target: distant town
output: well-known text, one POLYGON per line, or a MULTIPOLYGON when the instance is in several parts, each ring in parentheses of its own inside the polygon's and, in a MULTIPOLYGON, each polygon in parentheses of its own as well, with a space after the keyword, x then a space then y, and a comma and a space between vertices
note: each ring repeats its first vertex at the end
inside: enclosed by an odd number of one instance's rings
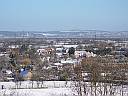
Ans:
MULTIPOLYGON (((118 89, 113 90, 117 85, 123 89, 128 83, 128 41, 126 37, 128 33, 124 32, 126 35, 119 33, 114 35, 114 33, 110 36, 102 32, 102 34, 97 34, 101 32, 94 31, 97 33, 92 33, 92 29, 89 33, 81 31, 80 32, 74 31, 70 32, 66 31, 60 32, 22 32, 4 32, 0 31, 1 36, 0 43, 0 82, 15 82, 16 86, 12 88, 19 88, 19 89, 23 87, 21 83, 25 81, 31 81, 31 88, 35 88, 34 82, 38 83, 37 84, 36 88, 43 88, 42 85, 44 81, 57 81, 72 82, 71 87, 76 88, 78 94, 87 94, 87 92, 91 93, 92 90, 89 91, 85 88, 93 88, 93 92, 95 92, 91 94, 101 94, 105 96, 115 94, 118 89), (99 89, 102 92, 98 92, 99 89), (87 34, 91 33, 90 35, 87 34)), ((6 85, 1 85, 3 89, 6 85)), ((125 94, 125 92, 121 90, 122 94, 125 94)), ((64 86, 68 86, 66 82, 64 86)), ((99 95, 92 95, 95 96, 101 96, 99 95)), ((83 96, 85 95, 78 95, 83 96)), ((122 96, 124 95, 119 95, 122 96)))
POLYGON ((127 38, 128 36, 128 31, 112 31, 96 30, 64 30, 60 31, 0 31, 0 38, 127 38))

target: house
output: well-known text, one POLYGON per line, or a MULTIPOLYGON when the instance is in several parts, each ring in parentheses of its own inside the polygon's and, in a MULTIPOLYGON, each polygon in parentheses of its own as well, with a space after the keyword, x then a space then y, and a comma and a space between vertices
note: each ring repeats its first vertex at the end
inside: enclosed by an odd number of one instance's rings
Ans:
POLYGON ((61 62, 61 64, 77 64, 78 62, 78 60, 76 59, 67 58, 66 60, 62 59, 61 62))
POLYGON ((10 70, 2 69, 2 74, 1 72, 2 78, 6 81, 10 81, 14 80, 12 71, 10 70))
POLYGON ((76 58, 81 57, 95 57, 97 55, 92 52, 82 51, 75 51, 75 54, 76 58))
POLYGON ((47 54, 47 50, 46 50, 42 48, 43 49, 39 49, 36 51, 40 54, 38 55, 43 55, 47 54))

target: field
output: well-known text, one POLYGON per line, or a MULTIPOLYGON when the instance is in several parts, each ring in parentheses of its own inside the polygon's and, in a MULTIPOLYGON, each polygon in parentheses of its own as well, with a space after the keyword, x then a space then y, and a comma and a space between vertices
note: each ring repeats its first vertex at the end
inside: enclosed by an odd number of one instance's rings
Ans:
MULTIPOLYGON (((78 95, 77 90, 80 88, 74 87, 74 82, 66 81, 68 82, 64 81, 44 81, 43 83, 41 82, 37 82, 33 81, 33 85, 32 86, 32 81, 25 81, 16 83, 12 82, 0 82, 0 86, 4 85, 4 89, 1 89, 0 87, 0 96, 81 96, 79 95, 78 95)), ((111 96, 122 96, 128 96, 128 87, 127 85, 123 85, 123 88, 122 85, 116 86, 110 86, 109 83, 106 87, 108 94, 110 93, 111 95, 111 96)), ((90 86, 90 82, 86 82, 86 83, 88 86, 86 87, 87 93, 86 95, 81 95, 84 96, 110 96, 108 95, 103 95, 104 93, 102 92, 105 92, 104 89, 105 88, 103 84, 100 84, 100 86, 98 86, 98 83, 96 88, 90 86)))
POLYGON ((66 86, 65 83, 67 82, 61 81, 44 81, 42 86, 42 82, 40 82, 39 86, 37 82, 33 82, 33 89, 32 86, 32 82, 30 81, 25 81, 23 82, 19 82, 18 87, 16 83, 12 82, 0 82, 0 86, 4 85, 4 89, 0 89, 0 96, 72 96, 73 92, 72 94, 72 88, 71 90, 70 85, 68 82, 66 86))

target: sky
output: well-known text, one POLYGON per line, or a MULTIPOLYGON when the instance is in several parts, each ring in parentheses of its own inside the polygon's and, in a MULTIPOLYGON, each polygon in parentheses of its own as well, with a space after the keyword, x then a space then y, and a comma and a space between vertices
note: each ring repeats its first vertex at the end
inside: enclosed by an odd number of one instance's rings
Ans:
POLYGON ((97 30, 116 31, 128 31, 128 0, 0 0, 0 30, 17 31, 38 31, 67 30, 97 30))

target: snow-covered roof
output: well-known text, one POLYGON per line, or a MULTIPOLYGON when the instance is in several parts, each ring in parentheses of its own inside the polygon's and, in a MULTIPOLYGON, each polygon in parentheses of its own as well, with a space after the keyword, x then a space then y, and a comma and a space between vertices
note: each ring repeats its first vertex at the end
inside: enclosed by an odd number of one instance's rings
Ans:
POLYGON ((71 59, 63 60, 62 58, 61 63, 64 64, 77 64, 78 63, 77 59, 71 59))
POLYGON ((38 49, 37 52, 46 52, 46 50, 44 49, 38 49))
POLYGON ((21 46, 19 45, 10 45, 9 48, 19 48, 21 46))
POLYGON ((56 53, 56 55, 61 56, 62 56, 62 53, 56 53))
POLYGON ((7 75, 8 74, 12 74, 12 71, 10 70, 6 70, 7 75))
POLYGON ((62 51, 64 49, 62 48, 56 48, 56 51, 62 51))
POLYGON ((62 66, 64 64, 58 63, 54 63, 55 66, 62 66))
POLYGON ((62 44, 57 44, 59 45, 53 45, 56 47, 62 47, 62 44))
POLYGON ((76 48, 78 45, 63 45, 63 47, 67 48, 71 48, 72 47, 76 48))
POLYGON ((0 56, 4 56, 6 54, 0 54, 0 56))
POLYGON ((60 47, 69 48, 74 47, 75 48, 79 45, 67 45, 59 44, 57 45, 53 45, 56 47, 60 47))
POLYGON ((7 77, 7 80, 14 80, 14 78, 7 77))
POLYGON ((75 55, 78 57, 79 56, 86 55, 86 57, 95 57, 97 55, 92 52, 82 51, 75 51, 75 55))

